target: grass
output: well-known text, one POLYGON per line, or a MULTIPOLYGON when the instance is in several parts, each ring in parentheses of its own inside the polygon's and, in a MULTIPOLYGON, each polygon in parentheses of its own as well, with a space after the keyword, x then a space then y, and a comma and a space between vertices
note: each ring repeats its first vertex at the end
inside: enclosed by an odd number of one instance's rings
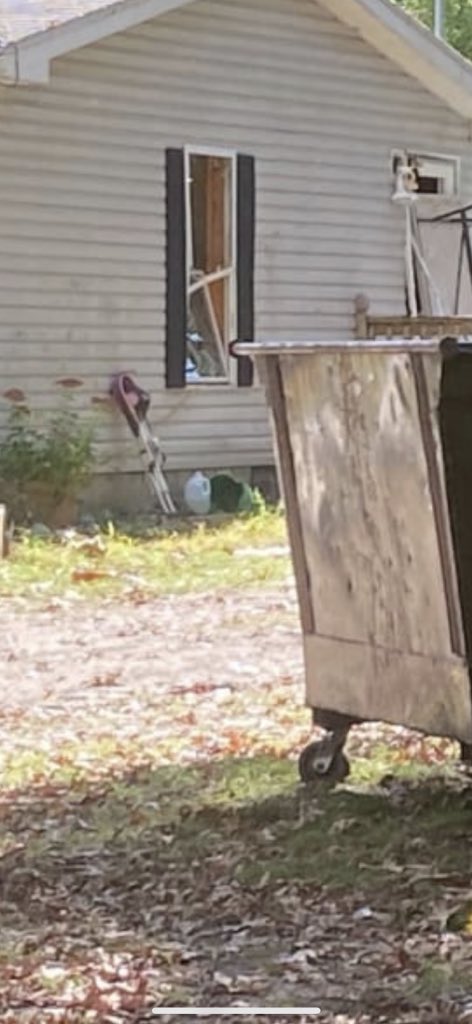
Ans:
POLYGON ((414 994, 419 999, 428 999, 447 998, 454 991, 461 991, 469 992, 472 980, 470 972, 463 971, 453 963, 445 963, 433 958, 425 963, 421 969, 419 978, 413 990, 414 994))
POLYGON ((163 531, 151 537, 134 537, 111 529, 97 541, 76 537, 60 540, 39 538, 26 534, 15 544, 10 557, 0 564, 0 597, 18 596, 43 597, 68 594, 103 597, 143 591, 150 595, 176 594, 233 587, 244 587, 274 582, 287 577, 290 571, 289 555, 280 554, 275 557, 270 551, 265 555, 262 550, 286 545, 285 522, 279 510, 265 510, 258 515, 242 516, 218 526, 202 525, 185 533, 163 531))
POLYGON ((437 795, 437 805, 432 806, 428 798, 428 784, 425 780, 419 787, 412 784, 400 807, 392 806, 387 794, 342 792, 321 798, 320 817, 301 825, 292 831, 283 831, 280 847, 275 857, 272 852, 244 868, 244 877, 254 882, 262 877, 301 879, 332 888, 361 890, 373 896, 377 892, 397 885, 405 870, 405 880, 410 863, 423 864, 424 874, 433 876, 438 872, 469 873, 470 846, 463 832, 469 806, 463 797, 452 798, 445 785, 442 797, 437 795), (431 863, 431 843, 435 847, 433 867, 431 863))
MULTIPOLYGON (((333 889, 360 889, 373 895, 387 884, 398 886, 399 877, 414 863, 420 884, 443 872, 468 875, 470 867, 470 844, 467 825, 472 808, 472 793, 456 785, 449 767, 433 774, 413 763, 403 769, 398 802, 380 784, 386 767, 396 770, 393 754, 387 762, 385 749, 374 750, 368 762, 355 759, 350 784, 333 791, 322 786, 311 791, 299 786, 294 761, 267 756, 228 758, 193 766, 152 764, 152 751, 146 764, 142 750, 130 774, 116 772, 114 743, 103 746, 84 744, 58 752, 56 765, 50 766, 43 754, 23 752, 3 769, 4 794, 10 789, 9 801, 12 805, 17 794, 30 790, 29 809, 41 806, 46 793, 49 803, 44 829, 30 839, 26 853, 27 861, 36 861, 39 848, 47 852, 48 845, 76 851, 91 840, 105 846, 119 836, 120 844, 138 845, 143 832, 161 849, 163 829, 173 832, 172 858, 184 862, 189 853, 203 855, 209 843, 229 847, 235 840, 245 848, 238 863, 237 877, 246 884, 259 885, 262 879, 310 882, 333 889), (56 803, 59 810, 68 787, 68 816, 64 823, 59 812, 54 830, 46 827, 56 803), (70 816, 70 809, 82 806, 79 824, 70 816), (106 774, 106 761, 110 763, 111 775, 106 774), (97 766, 103 770, 92 781, 97 766), (361 781, 366 778, 368 764, 369 785, 361 781)), ((8 814, 2 828, 3 844, 12 842, 8 814)), ((122 751, 129 762, 131 751, 122 751)))

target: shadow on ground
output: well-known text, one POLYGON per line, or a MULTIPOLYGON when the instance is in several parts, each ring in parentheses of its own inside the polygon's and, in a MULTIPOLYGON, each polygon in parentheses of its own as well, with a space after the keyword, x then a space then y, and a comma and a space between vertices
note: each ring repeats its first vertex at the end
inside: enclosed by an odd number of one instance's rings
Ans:
POLYGON ((152 1005, 229 1005, 240 999, 250 1005, 319 1005, 325 1013, 366 1014, 365 1020, 421 1020, 422 1006, 430 1021, 454 1021, 472 993, 472 908, 469 922, 467 897, 470 893, 472 790, 462 776, 431 776, 415 781, 391 779, 376 787, 311 792, 297 786, 294 765, 269 758, 225 760, 197 767, 144 769, 91 786, 53 787, 16 792, 1 803, 0 907, 2 931, 0 998, 6 1015, 1 1020, 30 1021, 33 1007, 40 1021, 144 1021, 152 1005))

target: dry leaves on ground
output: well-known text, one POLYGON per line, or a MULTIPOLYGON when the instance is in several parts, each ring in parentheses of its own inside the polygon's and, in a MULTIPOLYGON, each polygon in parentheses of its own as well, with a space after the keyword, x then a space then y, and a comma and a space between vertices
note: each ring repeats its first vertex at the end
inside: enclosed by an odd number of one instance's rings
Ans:
POLYGON ((379 726, 362 727, 351 740, 355 770, 350 787, 331 794, 311 794, 298 787, 294 759, 309 737, 309 714, 303 707, 303 671, 295 596, 291 582, 261 590, 125 601, 89 605, 70 596, 34 610, 24 601, 3 603, 0 655, 4 667, 3 708, 0 719, 1 813, 0 906, 3 944, 0 953, 0 1019, 8 1024, 134 1024, 152 1020, 152 1005, 319 1005, 323 1024, 408 1024, 471 1021, 472 945, 467 931, 450 932, 445 925, 470 897, 470 790, 460 775, 416 782, 401 775, 407 759, 441 768, 451 755, 451 745, 379 726))

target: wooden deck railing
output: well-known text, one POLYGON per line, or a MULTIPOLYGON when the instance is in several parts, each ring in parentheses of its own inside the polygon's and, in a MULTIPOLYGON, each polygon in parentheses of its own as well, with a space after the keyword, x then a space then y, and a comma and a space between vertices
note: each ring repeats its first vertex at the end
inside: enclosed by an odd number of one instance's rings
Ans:
POLYGON ((368 339, 373 340, 380 337, 390 338, 414 338, 459 337, 472 336, 472 316, 444 316, 422 315, 415 317, 404 315, 370 315, 369 310, 369 299, 364 295, 358 295, 355 300, 355 331, 357 339, 368 339))

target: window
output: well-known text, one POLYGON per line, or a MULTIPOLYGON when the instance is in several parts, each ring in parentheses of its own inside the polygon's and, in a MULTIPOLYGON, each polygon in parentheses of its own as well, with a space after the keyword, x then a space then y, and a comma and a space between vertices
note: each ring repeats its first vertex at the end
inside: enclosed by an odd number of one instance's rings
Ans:
POLYGON ((166 154, 167 253, 166 338, 166 385, 171 388, 220 384, 250 385, 253 381, 252 362, 247 359, 236 359, 231 353, 230 343, 236 338, 253 341, 254 316, 255 165, 253 157, 221 151, 189 147, 184 150, 170 149, 166 154))
POLYGON ((452 158, 423 155, 411 156, 409 160, 416 177, 418 194, 438 195, 446 197, 451 197, 457 194, 458 188, 458 159, 452 158))
POLYGON ((412 186, 412 190, 418 195, 436 195, 446 198, 455 196, 459 190, 459 162, 458 158, 436 155, 406 153, 395 153, 393 157, 393 169, 396 174, 399 164, 408 165, 412 170, 414 178, 412 186))
POLYGON ((236 365, 229 353, 229 345, 237 332, 236 304, 235 159, 231 156, 186 151, 187 323, 186 382, 228 381, 234 376, 236 365))

